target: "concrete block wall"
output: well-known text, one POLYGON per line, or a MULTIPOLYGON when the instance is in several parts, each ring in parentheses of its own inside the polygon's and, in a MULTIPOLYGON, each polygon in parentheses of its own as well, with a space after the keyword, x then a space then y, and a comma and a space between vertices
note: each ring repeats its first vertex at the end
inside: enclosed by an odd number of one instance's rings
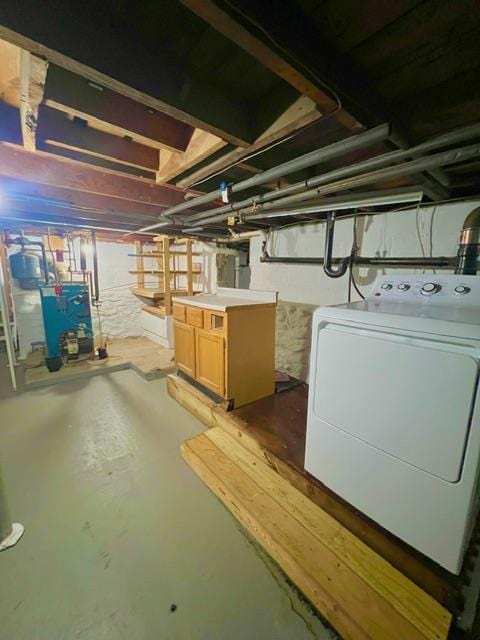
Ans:
MULTIPOLYGON (((308 378, 309 342, 311 315, 317 306, 328 306, 347 302, 348 276, 333 280, 326 276, 321 265, 264 264, 260 262, 263 237, 253 237, 250 242, 251 289, 278 290, 280 302, 277 315, 277 339, 276 366, 302 379, 308 378)), ((451 256, 456 254, 459 235, 466 215, 480 204, 479 200, 401 211, 358 218, 357 239, 362 256, 451 256)), ((324 256, 325 223, 313 225, 298 226, 275 231, 269 243, 269 254, 279 256, 324 256)), ((334 255, 338 257, 349 255, 351 249, 353 232, 352 218, 338 221, 336 225, 334 255)), ((386 273, 422 273, 421 269, 395 269, 355 268, 356 281, 363 292, 367 293, 377 276, 386 273)), ((352 300, 360 299, 353 290, 352 300)))

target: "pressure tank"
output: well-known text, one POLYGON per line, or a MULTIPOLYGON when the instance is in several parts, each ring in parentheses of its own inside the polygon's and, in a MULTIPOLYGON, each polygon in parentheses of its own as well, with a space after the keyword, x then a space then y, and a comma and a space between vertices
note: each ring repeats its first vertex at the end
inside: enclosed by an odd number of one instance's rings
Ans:
POLYGON ((36 253, 29 251, 22 250, 16 253, 15 253, 10 256, 10 265, 12 277, 16 279, 24 279, 41 278, 41 272, 39 256, 36 253))
POLYGON ((10 267, 12 277, 18 280, 20 287, 26 289, 33 289, 37 287, 40 279, 42 278, 42 274, 40 266, 40 257, 35 253, 30 251, 22 250, 16 253, 15 253, 10 256, 10 267))

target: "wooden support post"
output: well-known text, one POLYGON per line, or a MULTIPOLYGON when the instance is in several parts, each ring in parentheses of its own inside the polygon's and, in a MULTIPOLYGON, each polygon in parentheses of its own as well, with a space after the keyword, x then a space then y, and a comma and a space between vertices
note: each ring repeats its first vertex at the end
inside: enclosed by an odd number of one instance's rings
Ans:
POLYGON ((171 315, 172 313, 171 291, 170 284, 170 240, 168 236, 165 236, 163 240, 163 265, 164 275, 165 307, 165 315, 171 315))
POLYGON ((189 296, 193 294, 193 272, 192 249, 192 242, 193 241, 189 240, 186 245, 187 259, 187 291, 189 296))
POLYGON ((39 106, 43 99, 45 83, 47 74, 48 62, 22 49, 21 53, 20 76, 20 105, 21 123, 23 138, 23 142, 26 149, 30 151, 35 151, 36 147, 36 131, 37 127, 39 106))
POLYGON ((145 287, 144 260, 143 255, 143 244, 140 240, 135 242, 136 258, 137 282, 137 285, 140 289, 145 287))

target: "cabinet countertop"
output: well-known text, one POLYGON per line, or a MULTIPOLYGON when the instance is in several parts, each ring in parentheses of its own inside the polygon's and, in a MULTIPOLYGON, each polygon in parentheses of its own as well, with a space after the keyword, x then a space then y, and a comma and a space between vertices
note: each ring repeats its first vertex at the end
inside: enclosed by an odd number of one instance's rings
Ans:
POLYGON ((268 291, 258 291, 237 289, 225 288, 219 288, 216 293, 208 293, 191 296, 172 296, 172 302, 224 312, 231 308, 244 306, 274 304, 276 303, 277 293, 268 291))

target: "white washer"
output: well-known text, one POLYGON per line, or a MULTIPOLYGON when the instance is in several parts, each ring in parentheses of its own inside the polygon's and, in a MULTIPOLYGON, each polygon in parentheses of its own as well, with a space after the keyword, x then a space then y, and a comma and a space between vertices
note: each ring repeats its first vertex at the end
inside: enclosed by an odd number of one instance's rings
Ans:
POLYGON ((313 320, 305 468, 328 487, 384 527, 453 573, 460 573, 464 553, 478 511, 480 452, 480 403, 479 380, 480 346, 480 277, 454 275, 432 276, 383 276, 376 281, 367 301, 316 309, 313 320))

